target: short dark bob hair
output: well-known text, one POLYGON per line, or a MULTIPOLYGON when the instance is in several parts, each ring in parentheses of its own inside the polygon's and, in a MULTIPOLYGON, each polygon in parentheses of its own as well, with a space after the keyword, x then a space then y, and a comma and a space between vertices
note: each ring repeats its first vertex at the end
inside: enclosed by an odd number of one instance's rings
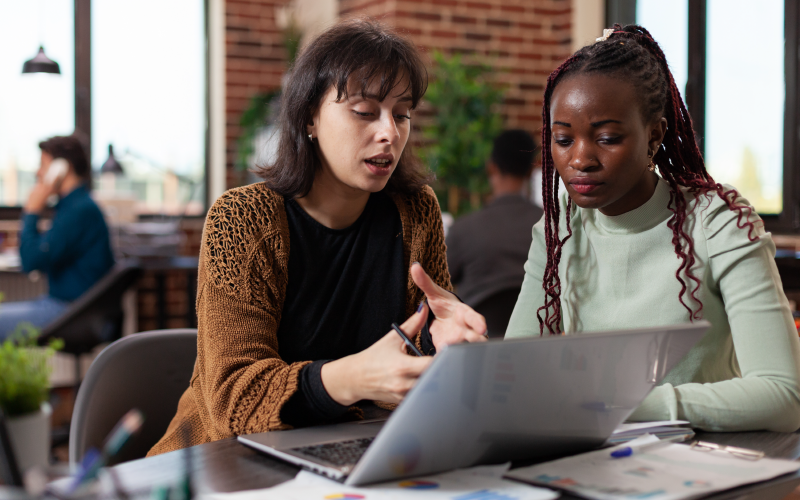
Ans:
MULTIPOLYGON (((348 97, 348 86, 360 83, 361 92, 363 96, 372 82, 380 82, 378 98, 382 101, 406 78, 409 85, 403 91, 411 91, 411 109, 415 109, 427 89, 427 71, 420 54, 413 43, 374 20, 359 19, 342 22, 323 32, 304 49, 297 59, 282 90, 279 124, 280 135, 275 158, 272 164, 257 167, 256 173, 262 177, 269 188, 288 198, 303 197, 310 192, 316 173, 322 166, 313 144, 307 134, 307 127, 326 93, 334 86, 337 91, 337 101, 348 97)), ((429 179, 427 171, 407 144, 385 189, 391 192, 414 193, 420 190, 429 179)))
POLYGON ((70 164, 77 176, 90 183, 92 175, 91 169, 82 139, 75 134, 68 136, 55 136, 47 139, 39 143, 40 150, 51 155, 54 159, 59 158, 63 158, 70 164))

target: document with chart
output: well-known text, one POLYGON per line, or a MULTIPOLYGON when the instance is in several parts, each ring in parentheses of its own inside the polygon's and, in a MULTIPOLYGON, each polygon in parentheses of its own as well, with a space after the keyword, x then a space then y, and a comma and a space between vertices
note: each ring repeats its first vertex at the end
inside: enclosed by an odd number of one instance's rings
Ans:
POLYGON ((727 449, 710 443, 706 446, 693 446, 659 441, 655 436, 646 436, 626 444, 509 471, 504 477, 568 491, 589 499, 606 500, 625 498, 646 498, 650 500, 676 500, 698 498, 711 493, 773 478, 800 469, 800 462, 763 458, 756 452, 732 447, 727 449))
POLYGON ((272 488, 234 493, 203 495, 203 500, 263 500, 267 497, 271 500, 333 500, 338 499, 371 500, 543 500, 557 499, 560 495, 558 492, 505 479, 501 476, 508 470, 508 464, 496 466, 481 466, 422 477, 387 482, 368 486, 350 487, 307 471, 302 471, 292 480, 272 488))

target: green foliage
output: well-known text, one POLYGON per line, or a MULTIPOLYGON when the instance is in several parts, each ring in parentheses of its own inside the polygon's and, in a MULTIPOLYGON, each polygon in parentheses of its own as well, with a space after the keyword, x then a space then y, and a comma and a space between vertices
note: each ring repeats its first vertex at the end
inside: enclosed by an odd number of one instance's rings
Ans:
POLYGON ((259 130, 267 125, 277 112, 274 108, 275 99, 280 95, 280 91, 272 91, 274 92, 261 93, 257 94, 252 97, 248 106, 243 113, 240 119, 241 134, 237 143, 237 153, 238 151, 236 166, 241 170, 247 170, 250 158, 254 155, 254 143, 255 137, 259 130))
POLYGON ((50 368, 48 361, 58 349, 63 348, 63 342, 59 340, 53 340, 48 347, 38 347, 36 342, 39 332, 31 323, 21 323, 10 338, 0 344, 0 406, 7 415, 12 416, 25 414, 38 411, 42 403, 48 399, 50 368))
POLYGON ((298 54, 303 35, 303 33, 297 25, 292 19, 287 27, 283 31, 283 39, 287 54, 287 61, 289 66, 293 65, 298 54))
MULTIPOLYGON (((459 54, 448 58, 437 51, 433 56, 436 66, 433 72, 433 81, 430 85, 425 99, 436 109, 433 122, 423 130, 424 137, 431 142, 424 149, 424 154, 437 177, 447 190, 444 195, 450 197, 455 189, 477 195, 486 194, 489 189, 484 163, 490 156, 493 140, 503 129, 502 119, 497 109, 503 98, 503 92, 491 83, 492 68, 485 64, 465 64, 459 54)), ((448 200, 449 209, 459 212, 470 207, 448 200)))
MULTIPOLYGON (((259 130, 276 120, 278 112, 277 106, 281 92, 279 89, 274 91, 258 93, 252 96, 249 104, 240 118, 241 134, 237 141, 237 155, 236 166, 239 170, 244 171, 248 170, 250 158, 254 155, 254 140, 259 130)), ((297 25, 293 18, 290 18, 287 26, 283 30, 283 41, 287 54, 287 62, 290 67, 293 65, 299 51, 303 33, 297 25)))

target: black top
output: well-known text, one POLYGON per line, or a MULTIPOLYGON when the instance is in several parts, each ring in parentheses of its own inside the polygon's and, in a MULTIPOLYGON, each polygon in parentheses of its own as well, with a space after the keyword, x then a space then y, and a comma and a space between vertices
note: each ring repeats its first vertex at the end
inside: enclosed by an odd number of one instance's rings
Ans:
POLYGON ((340 417, 348 409, 330 398, 321 381, 320 370, 325 362, 359 352, 370 346, 391 330, 391 322, 405 322, 407 271, 404 258, 402 225, 397 208, 392 200, 384 193, 371 194, 363 213, 349 228, 338 230, 327 228, 313 219, 293 200, 286 200, 285 206, 290 235, 288 282, 281 320, 277 333, 280 357, 288 363, 309 360, 315 361, 300 371, 298 392, 283 406, 281 417, 284 422, 297 426, 314 424, 340 417))

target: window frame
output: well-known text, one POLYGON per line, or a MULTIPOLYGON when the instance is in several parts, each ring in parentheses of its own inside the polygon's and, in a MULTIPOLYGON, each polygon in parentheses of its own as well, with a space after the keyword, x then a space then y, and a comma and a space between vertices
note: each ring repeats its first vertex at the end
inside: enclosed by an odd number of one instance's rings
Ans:
MULTIPOLYGON (((74 0, 75 46, 75 130, 83 134, 86 139, 89 157, 92 153, 92 111, 91 72, 92 63, 91 54, 91 0, 74 0)), ((204 112, 205 118, 203 156, 203 184, 205 196, 203 198, 203 214, 207 211, 210 205, 209 194, 209 181, 210 169, 209 165, 210 151, 210 77, 210 0, 202 0, 202 5, 204 16, 203 30, 204 34, 203 55, 205 64, 204 75, 204 112)))
MULTIPOLYGON (((800 233, 800 139, 800 100, 797 95, 800 90, 800 65, 797 60, 800 55, 800 2, 786 0, 784 14, 785 46, 785 84, 786 94, 784 114, 783 209, 780 214, 761 214, 767 230, 778 233, 800 233)), ((688 79, 685 91, 686 105, 698 135, 698 146, 704 151, 703 137, 705 133, 707 34, 707 0, 688 0, 688 79)), ((636 0, 606 0, 606 25, 611 26, 615 22, 622 24, 634 24, 636 19, 636 0)))

